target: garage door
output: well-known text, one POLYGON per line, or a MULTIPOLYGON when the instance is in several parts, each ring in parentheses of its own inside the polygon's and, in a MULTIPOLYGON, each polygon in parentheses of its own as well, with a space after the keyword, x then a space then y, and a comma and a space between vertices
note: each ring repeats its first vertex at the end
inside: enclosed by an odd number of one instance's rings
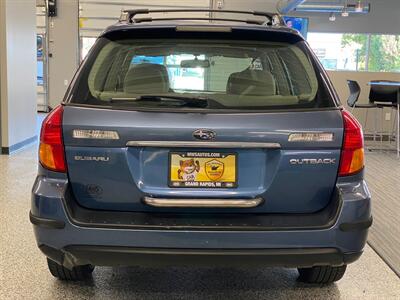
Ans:
MULTIPOLYGON (((182 9, 195 8, 205 9, 210 8, 210 0, 158 0, 150 1, 106 0, 80 0, 80 21, 81 57, 85 57, 88 51, 93 44, 97 36, 108 26, 117 22, 121 14, 121 10, 128 9, 136 9, 141 8, 158 9, 162 8, 169 9, 178 8, 182 9)), ((205 13, 197 13, 197 16, 202 17, 206 17, 209 15, 205 13)), ((174 16, 173 14, 169 14, 169 16, 174 16)))
POLYGON ((178 0, 159 0, 151 1, 141 0, 137 1, 125 0, 81 0, 79 3, 81 36, 92 37, 96 37, 106 27, 116 22, 121 14, 121 9, 152 8, 156 9, 163 8, 209 8, 210 4, 210 0, 184 0, 186 1, 178 0))

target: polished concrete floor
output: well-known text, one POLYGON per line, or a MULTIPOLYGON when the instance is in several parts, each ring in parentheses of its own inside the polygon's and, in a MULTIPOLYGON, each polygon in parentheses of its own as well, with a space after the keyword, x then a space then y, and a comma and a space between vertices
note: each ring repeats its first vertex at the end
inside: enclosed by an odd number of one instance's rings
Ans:
MULTIPOLYGON (((91 281, 84 283, 66 283, 58 281, 51 276, 47 270, 45 259, 36 246, 28 214, 30 206, 30 191, 36 172, 37 165, 36 146, 32 146, 10 156, 0 156, 0 299, 320 299, 400 299, 400 279, 377 254, 368 245, 361 259, 350 266, 343 280, 330 286, 309 286, 296 282, 297 270, 276 268, 262 270, 252 269, 213 269, 174 268, 164 269, 134 268, 97 268, 91 281)), ((373 153, 368 155, 368 161, 387 162, 387 154, 373 153)), ((376 222, 384 222, 384 216, 380 216, 376 222)), ((376 185, 371 185, 372 189, 378 190, 376 185)), ((389 165, 393 165, 395 161, 389 160, 389 165)))
POLYGON ((367 154, 366 161, 366 179, 372 195, 373 203, 374 224, 369 233, 369 244, 388 264, 400 277, 400 161, 393 152, 372 151, 367 154))

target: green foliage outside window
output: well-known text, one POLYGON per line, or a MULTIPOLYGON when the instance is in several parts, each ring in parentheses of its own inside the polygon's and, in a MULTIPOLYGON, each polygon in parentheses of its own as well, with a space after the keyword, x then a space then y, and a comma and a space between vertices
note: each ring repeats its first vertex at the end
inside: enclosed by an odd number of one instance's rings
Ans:
MULTIPOLYGON (((400 36, 390 35, 371 35, 370 39, 370 44, 368 54, 368 71, 379 72, 400 72, 400 36)), ((356 34, 343 34, 342 46, 357 45, 359 46, 359 54, 358 61, 360 66, 360 70, 366 69, 366 65, 368 42, 368 35, 356 34)))
POLYGON ((363 34, 343 34, 342 41, 342 47, 353 47, 357 48, 357 51, 355 51, 355 59, 359 67, 355 69, 361 71, 366 71, 366 62, 368 42, 368 36, 363 34))

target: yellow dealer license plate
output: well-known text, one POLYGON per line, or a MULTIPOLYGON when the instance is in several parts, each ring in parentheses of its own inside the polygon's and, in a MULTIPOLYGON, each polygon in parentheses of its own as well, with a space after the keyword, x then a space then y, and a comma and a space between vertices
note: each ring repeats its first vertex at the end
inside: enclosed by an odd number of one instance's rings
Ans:
POLYGON ((237 187, 237 153, 206 152, 170 152, 169 161, 170 166, 169 171, 169 187, 203 188, 233 188, 237 187))

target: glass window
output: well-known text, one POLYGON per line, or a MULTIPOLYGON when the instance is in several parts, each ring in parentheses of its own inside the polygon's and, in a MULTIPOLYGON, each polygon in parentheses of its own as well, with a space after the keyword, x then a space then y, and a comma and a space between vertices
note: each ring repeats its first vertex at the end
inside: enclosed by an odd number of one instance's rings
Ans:
POLYGON ((380 35, 358 34, 342 34, 320 33, 310 33, 308 37, 308 41, 316 55, 327 70, 347 70, 360 71, 383 72, 400 72, 400 36, 396 35, 380 35))
POLYGON ((205 82, 204 78, 205 74, 205 69, 200 66, 195 66, 191 67, 190 65, 182 66, 182 62, 194 60, 205 61, 205 55, 200 55, 196 56, 192 54, 173 54, 165 57, 165 64, 167 68, 169 76, 170 83, 170 87, 174 90, 185 90, 200 91, 205 89, 205 82))
POLYGON ((97 38, 91 37, 81 37, 81 60, 84 60, 91 48, 94 44, 97 38))
POLYGON ((73 90, 72 102, 96 105, 121 106, 119 107, 183 108, 187 107, 220 109, 298 108, 329 107, 333 105, 320 74, 302 42, 297 45, 273 42, 178 40, 109 40, 103 37, 95 46, 94 50, 86 62, 77 84, 73 90), (207 102, 204 107, 195 102, 207 102), (181 98, 192 98, 186 102, 181 98))
POLYGON ((308 42, 318 58, 319 58, 323 66, 328 70, 344 70, 361 71, 366 70, 366 56, 368 41, 368 36, 361 34, 343 34, 321 33, 308 33, 308 42))
POLYGON ((369 71, 378 72, 400 72, 400 36, 390 35, 371 35, 370 47, 369 56, 369 71))
POLYGON ((43 42, 44 40, 43 35, 37 35, 37 85, 39 86, 43 86, 44 84, 44 70, 43 47, 43 42))

